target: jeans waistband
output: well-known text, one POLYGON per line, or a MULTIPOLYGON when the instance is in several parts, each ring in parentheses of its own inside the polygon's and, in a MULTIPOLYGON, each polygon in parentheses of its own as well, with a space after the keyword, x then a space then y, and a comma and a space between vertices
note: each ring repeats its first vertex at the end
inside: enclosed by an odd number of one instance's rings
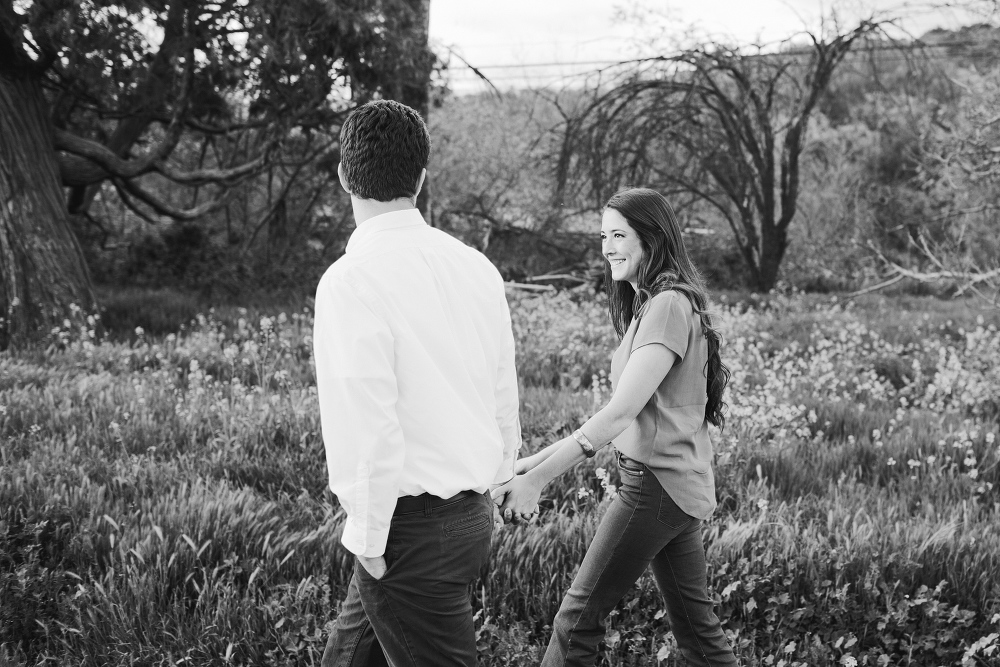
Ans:
POLYGON ((468 490, 459 492, 459 493, 449 498, 442 498, 426 493, 414 496, 403 496, 398 498, 393 516, 422 511, 427 513, 436 508, 451 504, 475 495, 479 495, 476 491, 468 490))

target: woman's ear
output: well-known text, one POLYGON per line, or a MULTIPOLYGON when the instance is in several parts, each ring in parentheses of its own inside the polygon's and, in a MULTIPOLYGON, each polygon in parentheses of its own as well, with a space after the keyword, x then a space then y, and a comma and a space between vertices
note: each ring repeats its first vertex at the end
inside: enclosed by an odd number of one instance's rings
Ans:
POLYGON ((342 161, 338 165, 338 174, 340 183, 345 192, 351 195, 351 190, 348 184, 342 161))

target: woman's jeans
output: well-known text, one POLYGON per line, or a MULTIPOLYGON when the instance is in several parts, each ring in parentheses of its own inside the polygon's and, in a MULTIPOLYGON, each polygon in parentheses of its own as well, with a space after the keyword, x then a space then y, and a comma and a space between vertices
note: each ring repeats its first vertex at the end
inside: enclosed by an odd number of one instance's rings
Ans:
POLYGON ((621 487, 602 520, 578 573, 563 601, 553 624, 553 634, 542 662, 543 667, 562 665, 593 665, 598 655, 598 646, 605 636, 604 620, 649 565, 665 602, 670 628, 684 657, 692 666, 730 666, 738 664, 713 610, 713 602, 707 593, 707 569, 700 521, 684 513, 662 488, 651 471, 641 464, 618 453, 621 487))

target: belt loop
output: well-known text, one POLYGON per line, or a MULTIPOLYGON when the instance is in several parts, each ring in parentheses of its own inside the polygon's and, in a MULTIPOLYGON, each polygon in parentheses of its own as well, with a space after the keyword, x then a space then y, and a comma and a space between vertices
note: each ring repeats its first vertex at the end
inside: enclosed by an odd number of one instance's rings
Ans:
POLYGON ((432 510, 432 497, 430 493, 423 494, 424 515, 427 517, 431 516, 432 510))

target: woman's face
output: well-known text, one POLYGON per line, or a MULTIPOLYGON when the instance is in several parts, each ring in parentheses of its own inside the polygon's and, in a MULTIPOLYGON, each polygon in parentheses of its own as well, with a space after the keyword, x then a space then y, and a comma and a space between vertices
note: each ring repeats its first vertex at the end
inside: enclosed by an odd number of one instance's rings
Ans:
POLYGON ((639 237, 620 212, 609 207, 603 214, 601 227, 602 253, 609 263, 613 280, 630 282, 634 289, 637 285, 639 268, 644 258, 643 248, 639 237))

